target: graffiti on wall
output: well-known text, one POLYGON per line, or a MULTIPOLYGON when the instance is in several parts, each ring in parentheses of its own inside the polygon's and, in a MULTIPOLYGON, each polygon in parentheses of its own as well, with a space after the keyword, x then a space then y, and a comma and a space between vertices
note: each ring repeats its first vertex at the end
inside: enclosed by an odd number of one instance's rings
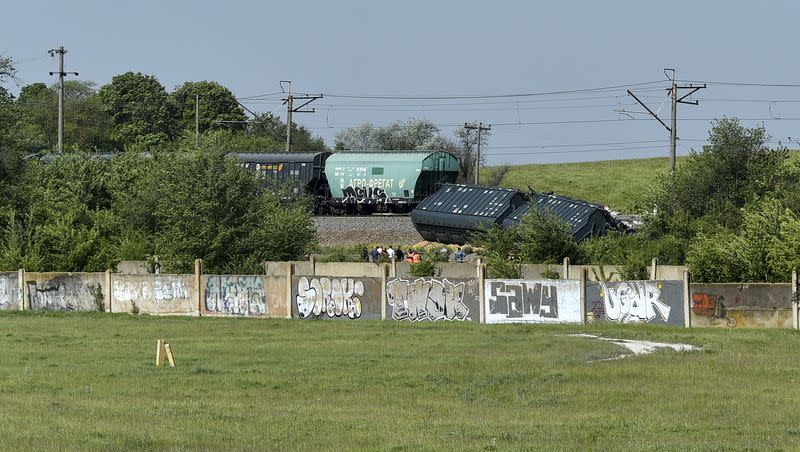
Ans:
POLYGON ((487 280, 486 299, 488 304, 487 323, 520 322, 580 322, 580 289, 578 281, 550 281, 487 280))
POLYGON ((390 200, 384 189, 372 187, 358 187, 348 186, 342 188, 343 194, 343 202, 346 203, 371 204, 387 204, 390 200))
POLYGON ((415 280, 397 279, 387 282, 387 301, 392 310, 392 319, 397 320, 422 321, 453 320, 462 321, 471 320, 469 309, 464 302, 465 288, 465 282, 453 283, 445 279, 419 278, 415 280))
POLYGON ((182 278, 175 278, 159 276, 155 276, 153 280, 145 280, 120 278, 113 280, 113 295, 115 300, 126 302, 134 302, 144 300, 153 300, 160 302, 175 300, 189 300, 189 289, 182 278))
POLYGON ((208 312, 228 315, 245 316, 263 316, 267 314, 266 301, 262 278, 258 276, 219 275, 221 276, 208 276, 206 280, 205 307, 208 312))
POLYGON ((0 275, 0 310, 18 309, 20 303, 19 284, 18 275, 15 273, 11 275, 0 275))
POLYGON ((326 316, 332 318, 343 318, 356 319, 361 317, 362 311, 361 297, 365 294, 363 281, 357 281, 352 278, 303 277, 298 280, 296 301, 297 311, 300 318, 307 318, 311 316, 326 316))
POLYGON ((709 326, 734 327, 752 327, 791 328, 792 324, 791 291, 791 284, 748 284, 744 285, 736 284, 711 284, 707 285, 697 284, 696 291, 691 294, 691 313, 698 325, 709 326))
POLYGON ((27 281, 28 291, 28 301, 31 309, 75 311, 89 311, 96 310, 95 299, 103 299, 102 289, 100 284, 68 277, 58 277, 40 282, 32 281, 27 281))
POLYGON ((663 283, 652 281, 625 281, 621 282, 598 282, 600 289, 599 300, 595 300, 591 309, 591 313, 594 319, 599 319, 622 323, 652 322, 657 321, 668 322, 670 318, 671 306, 662 300, 663 283))
POLYGON ((705 293, 692 293, 692 310, 694 315, 708 317, 712 319, 722 319, 730 326, 735 326, 735 319, 731 318, 728 318, 724 300, 724 296, 720 295, 705 293))

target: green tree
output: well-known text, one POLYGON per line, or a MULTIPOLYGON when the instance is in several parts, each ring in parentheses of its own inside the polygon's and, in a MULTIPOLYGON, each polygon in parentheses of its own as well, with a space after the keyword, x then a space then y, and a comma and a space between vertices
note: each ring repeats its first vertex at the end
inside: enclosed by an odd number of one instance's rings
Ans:
POLYGON ((216 82, 201 81, 199 82, 186 82, 170 94, 169 97, 175 109, 177 123, 180 130, 195 130, 196 100, 196 95, 199 95, 199 128, 200 132, 225 128, 240 130, 244 128, 245 115, 232 92, 216 82), (219 121, 234 121, 232 123, 223 124, 219 121))
POLYGON ((740 225, 736 230, 720 227, 716 231, 699 233, 691 243, 686 261, 696 280, 703 282, 786 282, 790 280, 792 270, 800 264, 800 221, 795 213, 785 207, 780 200, 772 198, 764 198, 755 201, 741 209, 742 220, 740 225))
POLYGON ((663 174, 645 197, 640 207, 646 211, 656 211, 651 220, 651 231, 657 234, 672 233, 687 242, 699 231, 711 230, 717 225, 729 228, 736 227, 741 221, 741 207, 757 198, 779 194, 796 185, 798 178, 797 165, 788 160, 788 151, 784 148, 770 150, 767 145, 769 138, 763 126, 748 128, 741 125, 737 119, 723 118, 715 123, 709 134, 709 145, 704 146, 702 153, 692 152, 676 169, 673 175, 663 174))
POLYGON ((572 234, 571 227, 563 220, 549 210, 541 210, 531 205, 529 212, 523 217, 517 230, 521 240, 520 247, 520 256, 523 262, 555 264, 561 263, 565 257, 576 257, 578 246, 572 234))
POLYGON ((102 87, 98 94, 104 108, 111 115, 113 126, 111 136, 118 144, 127 145, 139 142, 151 146, 170 140, 175 136, 176 125, 165 88, 161 84, 154 76, 130 72, 113 77, 111 83, 102 87))
MULTIPOLYGON (((407 121, 397 121, 385 127, 377 127, 367 122, 358 127, 343 130, 337 133, 335 140, 335 150, 362 151, 423 150, 439 150, 451 153, 458 158, 460 171, 459 181, 471 183, 475 166, 477 147, 477 131, 459 128, 454 131, 454 139, 442 136, 439 127, 427 120, 412 119, 407 121)), ((484 131, 481 136, 481 144, 485 145, 490 132, 484 131)))

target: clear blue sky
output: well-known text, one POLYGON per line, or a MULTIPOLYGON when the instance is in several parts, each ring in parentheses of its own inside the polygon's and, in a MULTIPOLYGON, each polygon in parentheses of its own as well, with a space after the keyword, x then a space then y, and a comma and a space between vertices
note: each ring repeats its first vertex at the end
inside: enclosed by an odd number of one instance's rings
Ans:
MULTIPOLYGON (((413 117, 431 119, 449 136, 454 125, 470 120, 495 124, 486 151, 490 163, 549 162, 668 156, 668 131, 647 116, 633 113, 635 120, 614 110, 639 111, 623 88, 566 95, 473 99, 371 99, 339 97, 335 95, 416 97, 485 96, 573 90, 658 81, 662 82, 633 89, 667 120, 670 114, 663 67, 677 68, 679 79, 699 81, 800 84, 796 31, 800 10, 800 2, 686 1, 483 2, 453 1, 197 2, 167 0, 51 2, 28 0, 2 5, 0 52, 17 60, 20 84, 56 80, 47 74, 57 66, 45 51, 63 44, 67 49, 67 70, 80 72, 80 79, 105 84, 115 75, 133 70, 155 75, 169 91, 186 81, 215 80, 242 97, 280 92, 279 80, 292 80, 294 92, 321 93, 326 97, 316 102, 317 113, 294 116, 332 146, 336 131, 368 121, 381 125, 413 117)), ((679 105, 679 155, 702 146, 712 119, 727 115, 748 118, 746 126, 764 122, 775 141, 800 141, 800 88, 715 84, 695 95, 701 106, 679 105)), ((279 93, 246 103, 252 110, 285 114, 279 93)))

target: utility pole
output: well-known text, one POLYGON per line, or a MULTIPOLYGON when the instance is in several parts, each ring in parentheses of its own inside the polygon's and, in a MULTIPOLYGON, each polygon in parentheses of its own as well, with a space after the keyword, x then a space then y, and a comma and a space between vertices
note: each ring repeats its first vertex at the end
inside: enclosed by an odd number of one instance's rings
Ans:
POLYGON ((630 90, 626 92, 631 96, 641 105, 670 132, 670 172, 674 173, 676 165, 677 124, 677 104, 681 103, 685 104, 696 105, 700 104, 697 100, 691 101, 684 100, 699 90, 706 88, 706 85, 698 86, 691 85, 683 86, 676 85, 676 70, 671 68, 664 68, 665 74, 668 70, 672 73, 671 82, 671 86, 669 89, 671 100, 671 126, 669 126, 662 120, 630 90), (681 97, 678 97, 678 90, 685 89, 691 90, 681 97))
POLYGON ((196 94, 195 124, 196 140, 196 148, 199 148, 199 94, 196 94))
POLYGON ((288 83, 287 97, 283 100, 287 107, 286 153, 291 152, 291 135, 292 113, 311 113, 316 112, 314 108, 303 110, 304 106, 305 107, 315 100, 323 98, 323 94, 315 95, 311 95, 293 96, 291 93, 291 81, 280 81, 282 87, 282 83, 288 83), (306 100, 306 102, 295 108, 293 105, 293 100, 306 100))
POLYGON ((475 186, 479 184, 480 155, 481 141, 482 131, 491 131, 491 125, 484 125, 481 121, 477 125, 473 123, 465 123, 464 128, 470 130, 477 130, 477 152, 475 166, 474 176, 474 180, 475 186))
POLYGON ((63 153, 63 139, 64 117, 64 77, 67 75, 73 75, 78 76, 78 72, 64 72, 64 54, 68 52, 61 46, 57 49, 52 49, 47 52, 53 57, 57 54, 59 55, 59 72, 49 72, 50 75, 59 74, 59 93, 58 116, 58 152, 63 153))

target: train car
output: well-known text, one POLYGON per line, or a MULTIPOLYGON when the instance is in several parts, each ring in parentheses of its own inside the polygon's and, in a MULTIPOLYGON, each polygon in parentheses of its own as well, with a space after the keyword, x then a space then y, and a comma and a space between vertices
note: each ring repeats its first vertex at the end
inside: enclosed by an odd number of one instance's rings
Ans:
POLYGON ((330 198, 330 192, 325 174, 325 161, 331 155, 329 151, 318 153, 236 153, 231 155, 238 159, 243 167, 256 173, 261 182, 262 189, 288 190, 290 195, 306 194, 311 196, 315 205, 315 210, 320 211, 330 198))
POLYGON ((426 197, 436 191, 442 184, 455 182, 459 172, 459 163, 457 158, 445 151, 394 151, 377 153, 361 152, 345 152, 335 153, 326 158, 325 171, 331 192, 330 211, 335 213, 408 212, 426 197))

